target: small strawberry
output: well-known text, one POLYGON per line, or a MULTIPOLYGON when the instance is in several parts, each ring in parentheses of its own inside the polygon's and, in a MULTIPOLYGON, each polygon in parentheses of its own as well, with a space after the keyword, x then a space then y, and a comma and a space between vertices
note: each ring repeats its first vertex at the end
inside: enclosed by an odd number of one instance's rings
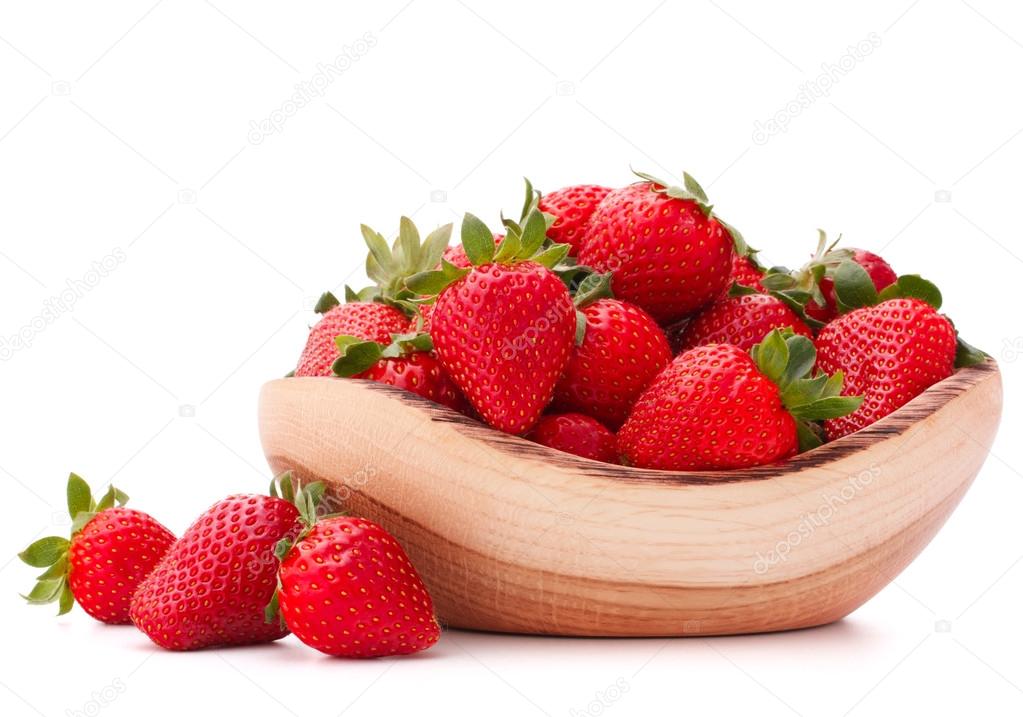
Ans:
POLYGON ((431 317, 431 335, 441 364, 488 425, 509 433, 523 434, 533 426, 552 397, 554 387, 568 361, 576 328, 575 310, 566 286, 550 269, 566 255, 567 246, 555 244, 544 250, 546 223, 543 214, 533 208, 520 228, 512 223, 498 250, 491 231, 476 217, 467 213, 462 223, 462 243, 473 266, 464 270, 444 261, 440 270, 420 274, 409 279, 408 286, 422 296, 438 296, 431 317))
POLYGON ((401 388, 463 413, 466 409, 465 399, 432 352, 433 346, 430 335, 425 333, 394 334, 389 344, 367 342, 353 336, 337 336, 336 341, 340 355, 333 365, 333 372, 339 376, 370 380, 401 388))
POLYGON ((389 247, 384 237, 367 226, 361 225, 362 236, 369 250, 366 261, 366 274, 377 284, 359 293, 346 289, 346 303, 342 305, 330 291, 322 295, 314 310, 324 316, 311 330, 294 376, 333 376, 331 368, 339 354, 334 339, 337 335, 355 336, 363 340, 389 343, 391 334, 404 334, 412 327, 408 315, 395 306, 407 307, 406 300, 413 296, 404 285, 408 276, 435 267, 450 240, 451 224, 440 227, 421 241, 418 230, 409 218, 401 217, 398 239, 389 247))
POLYGON ((876 292, 880 292, 895 282, 898 277, 890 265, 881 257, 866 250, 849 248, 836 248, 840 238, 828 245, 826 233, 818 229, 819 237, 817 249, 809 262, 796 271, 788 271, 781 267, 773 268, 761 282, 764 287, 790 296, 804 305, 805 315, 816 329, 830 321, 843 310, 836 298, 834 285, 836 272, 842 263, 850 260, 862 267, 870 278, 876 292))
POLYGON ((581 247, 586 226, 591 216, 601 202, 611 190, 611 188, 595 185, 584 184, 571 186, 550 192, 541 196, 538 205, 540 210, 555 217, 555 222, 548 228, 547 235, 553 242, 569 244, 569 255, 576 255, 581 247))
POLYGON ((111 486, 97 504, 88 485, 78 474, 70 473, 67 486, 67 503, 71 521, 71 541, 55 536, 43 538, 32 543, 19 557, 29 566, 46 569, 37 579, 37 583, 25 598, 31 604, 59 603, 59 615, 69 612, 76 601, 92 618, 108 624, 130 624, 129 609, 130 600, 140 582, 147 577, 174 542, 174 534, 146 513, 122 507, 129 497, 111 486))
POLYGON ((681 351, 698 346, 719 343, 733 344, 746 352, 776 328, 788 328, 797 334, 812 338, 812 332, 796 312, 779 297, 765 293, 758 293, 753 289, 737 285, 731 294, 717 300, 701 312, 689 322, 681 338, 681 351))
POLYGON ((618 435, 618 450, 626 463, 643 468, 693 471, 744 468, 775 462, 820 444, 818 429, 812 422, 848 414, 860 405, 860 398, 840 396, 843 374, 809 376, 815 363, 815 348, 808 338, 775 329, 749 353, 729 344, 716 344, 694 348, 676 357, 641 395, 618 435))
POLYGON ((275 479, 271 486, 271 495, 233 495, 215 504, 198 518, 172 547, 145 581, 140 585, 131 602, 131 619, 159 647, 172 650, 194 650, 213 646, 240 645, 274 641, 288 633, 278 625, 264 622, 264 608, 275 595, 277 564, 273 550, 281 539, 296 536, 302 528, 296 503, 314 508, 323 491, 322 483, 310 484, 296 491, 290 474, 286 473, 275 479))
POLYGON ((302 508, 303 531, 296 537, 282 539, 274 552, 280 561, 278 589, 265 611, 265 620, 276 623, 281 620, 302 642, 328 655, 355 658, 366 658, 409 654, 429 648, 439 639, 440 629, 434 614, 431 597, 400 544, 380 526, 365 519, 343 516, 330 516, 317 521, 315 511, 302 508))
POLYGON ((542 445, 589 459, 610 463, 618 463, 614 433, 594 418, 580 413, 561 413, 544 415, 527 437, 531 440, 542 445))
POLYGON ((831 321, 818 333, 819 365, 825 371, 842 370, 846 376, 845 391, 864 395, 863 403, 855 413, 825 421, 825 429, 830 440, 856 431, 891 413, 935 383, 951 375, 955 368, 983 362, 987 355, 960 340, 951 321, 937 312, 943 299, 937 287, 916 275, 904 275, 880 292, 876 291, 873 276, 853 259, 842 262, 835 272, 836 305, 851 310, 831 321))
POLYGON ((582 412, 614 428, 621 425, 639 394, 670 360, 672 355, 664 333, 651 316, 637 306, 612 298, 608 275, 592 274, 582 281, 574 300, 578 311, 576 345, 554 393, 554 405, 557 410, 582 412))
POLYGON ((319 322, 312 327, 294 375, 299 376, 333 376, 332 367, 339 354, 335 342, 335 337, 339 335, 352 335, 366 341, 389 342, 392 334, 409 331, 410 319, 403 312, 392 306, 373 302, 353 302, 340 304, 334 296, 328 292, 322 296, 317 305, 317 311, 323 315, 319 322))
POLYGON ((689 315, 715 298, 727 287, 733 253, 747 254, 747 250, 740 234, 714 216, 705 192, 693 178, 684 174, 684 189, 645 174, 637 173, 644 181, 609 192, 590 218, 579 253, 579 262, 598 271, 613 273, 612 286, 617 297, 641 307, 663 325, 669 325, 689 315))

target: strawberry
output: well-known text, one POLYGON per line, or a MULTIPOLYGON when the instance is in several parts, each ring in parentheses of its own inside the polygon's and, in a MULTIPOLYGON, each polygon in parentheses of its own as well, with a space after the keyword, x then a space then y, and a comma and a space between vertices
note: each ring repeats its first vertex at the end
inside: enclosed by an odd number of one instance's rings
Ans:
POLYGON ((729 344, 715 344, 694 348, 676 357, 641 395, 617 437, 618 450, 626 463, 643 468, 671 470, 716 470, 742 468, 771 463, 820 444, 818 429, 812 422, 848 414, 859 406, 860 398, 840 396, 843 374, 809 376, 815 361, 815 349, 809 338, 775 329, 749 353, 729 344))
POLYGON ((940 291, 931 283, 915 275, 902 275, 881 292, 875 290, 874 276, 855 259, 846 259, 834 271, 836 305, 847 312, 831 321, 818 333, 819 365, 825 371, 842 370, 847 378, 845 391, 864 395, 863 404, 855 413, 825 421, 825 429, 830 439, 839 438, 869 425, 892 412, 935 383, 951 375, 955 368, 983 362, 988 356, 960 339, 950 319, 938 313, 942 300, 940 291))
POLYGON ((434 614, 431 597, 400 544, 379 525, 361 518, 342 516, 327 517, 317 522, 315 512, 302 508, 303 532, 294 539, 282 539, 274 552, 280 561, 278 590, 265 612, 267 621, 281 621, 305 644, 332 656, 364 658, 411 654, 428 648, 439 640, 440 630, 434 614))
POLYGON ((592 274, 584 280, 576 294, 575 301, 579 316, 575 348, 554 393, 554 406, 558 411, 581 411, 615 429, 622 424, 635 400, 647 385, 670 361, 672 355, 664 333, 650 315, 635 305, 612 298, 609 274, 592 274))
POLYGON ((512 223, 498 251, 491 231, 476 217, 467 213, 462 223, 462 243, 473 266, 465 270, 443 261, 441 269, 409 278, 408 286, 422 296, 438 296, 431 317, 431 335, 440 362, 486 423, 508 433, 523 434, 533 426, 552 397, 554 387, 570 357, 576 327, 575 312, 568 290, 551 268, 566 256, 567 246, 555 244, 543 250, 546 226, 543 214, 533 208, 520 228, 512 223))
POLYGON ((264 608, 275 594, 277 564, 273 550, 280 539, 297 536, 302 527, 295 503, 314 504, 322 494, 323 484, 311 484, 296 492, 290 474, 284 473, 271 484, 271 495, 232 495, 215 504, 198 518, 172 547, 145 581, 140 585, 131 602, 131 620, 158 646, 172 650, 192 650, 215 646, 253 644, 281 639, 288 632, 279 625, 264 622, 264 608))
POLYGON ((618 463, 615 436, 608 428, 592 417, 578 413, 561 413, 544 415, 527 437, 531 440, 545 446, 586 458, 609 463, 618 463))
POLYGON ((38 539, 18 556, 28 565, 46 569, 37 579, 37 583, 25 598, 31 604, 59 603, 59 615, 69 612, 76 601, 92 618, 108 624, 129 624, 129 602, 138 585, 154 568, 176 539, 170 531, 146 513, 122 507, 129 497, 111 486, 97 504, 88 485, 78 474, 70 473, 67 486, 67 504, 72 523, 70 540, 55 536, 38 539))
POLYGON ((342 305, 330 291, 322 295, 314 310, 324 316, 311 330, 294 376, 332 376, 332 364, 339 357, 334 338, 339 335, 355 336, 365 341, 389 343, 392 334, 405 334, 411 327, 411 320, 397 306, 407 306, 406 300, 413 297, 404 284, 408 276, 435 267, 450 240, 451 224, 440 227, 421 242, 418 230, 410 219, 402 216, 398 237, 390 248, 383 236, 365 225, 361 226, 362 236, 370 251, 366 260, 366 273, 377 285, 357 293, 346 288, 346 303, 342 305))
POLYGON ((592 214, 611 189, 603 186, 586 184, 566 187, 541 196, 538 205, 540 210, 556 218, 546 234, 553 242, 569 244, 569 255, 576 255, 581 247, 586 226, 592 214))
POLYGON ((366 341, 389 342, 392 334, 409 331, 410 320, 403 312, 392 306, 371 302, 354 302, 341 304, 328 292, 318 301, 317 310, 324 315, 311 330, 294 375, 299 376, 331 376, 333 363, 339 356, 334 337, 340 335, 356 336, 366 341))
POLYGON ((373 342, 367 342, 353 336, 337 336, 336 341, 340 355, 333 365, 334 373, 339 376, 370 380, 401 388, 463 413, 466 409, 464 397, 434 355, 431 337, 425 333, 394 334, 389 345, 373 342))
POLYGON ((775 328, 788 328, 797 334, 812 338, 812 332, 796 312, 782 300, 774 295, 759 293, 747 287, 738 286, 733 293, 715 301, 689 322, 681 338, 681 350, 686 350, 697 346, 718 343, 732 344, 745 351, 749 350, 775 328))
POLYGON ((772 269, 762 281, 764 287, 787 295, 804 305, 804 312, 813 327, 818 328, 830 321, 843 310, 835 296, 835 276, 839 266, 844 262, 850 260, 864 269, 872 282, 876 293, 895 283, 898 277, 890 265, 881 257, 866 250, 849 248, 836 248, 840 239, 828 244, 825 232, 818 229, 819 237, 817 249, 809 262, 794 272, 780 267, 772 269))
POLYGON ((685 187, 677 187, 649 175, 637 173, 644 181, 609 192, 593 214, 586 228, 579 255, 579 262, 598 271, 612 273, 612 286, 617 297, 641 307, 663 325, 668 325, 691 314, 718 296, 727 286, 734 251, 745 255, 747 251, 740 235, 714 216, 704 191, 691 176, 684 174, 685 187))

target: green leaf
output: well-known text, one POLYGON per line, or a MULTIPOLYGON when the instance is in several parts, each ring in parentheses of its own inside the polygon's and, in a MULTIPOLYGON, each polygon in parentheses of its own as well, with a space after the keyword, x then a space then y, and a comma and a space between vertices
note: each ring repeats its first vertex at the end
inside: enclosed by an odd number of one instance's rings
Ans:
POLYGON ((522 246, 519 256, 525 259, 532 257, 540 248, 546 238, 546 223, 542 214, 539 210, 533 209, 526 217, 523 227, 523 231, 521 239, 522 246))
POLYGON ((587 275, 580 283, 575 293, 574 302, 577 308, 584 308, 603 298, 614 298, 611 286, 612 273, 608 272, 603 274, 595 273, 587 275))
POLYGON ((272 624, 280 619, 279 610, 279 592, 275 590, 271 599, 264 609, 264 621, 268 624, 272 624))
POLYGON ((66 575, 68 571, 68 563, 66 554, 60 557, 56 562, 36 578, 38 580, 52 580, 66 575))
POLYGON ((710 203, 706 193, 700 184, 690 175, 687 172, 683 172, 684 188, 697 199, 704 204, 710 203))
POLYGON ((581 346, 584 341, 587 327, 587 320, 585 314, 581 311, 576 311, 576 321, 575 344, 577 346, 581 346))
POLYGON ((81 512, 90 511, 93 507, 93 501, 90 487, 87 482, 78 475, 72 472, 69 476, 67 484, 67 503, 69 516, 73 519, 77 513, 81 512))
POLYGON ((96 513, 91 511, 84 512, 79 512, 72 521, 71 528, 71 535, 74 535, 81 531, 96 515, 96 513))
POLYGON ((123 492, 111 485, 107 490, 99 502, 94 507, 94 511, 97 513, 112 507, 116 504, 122 506, 129 501, 129 497, 123 492))
POLYGON ((570 248, 569 244, 551 244, 548 248, 531 258, 533 262, 541 265, 551 270, 560 263, 567 255, 570 248))
POLYGON ((796 420, 796 426, 800 452, 808 451, 823 445, 822 431, 818 425, 796 420))
POLYGON ((452 224, 449 223, 440 227, 429 234, 423 243, 420 253, 420 266, 427 270, 431 269, 439 264, 444 252, 449 244, 452 231, 452 224))
POLYGON ((516 226, 509 226, 505 237, 497 248, 494 258, 494 262, 505 263, 512 261, 522 253, 521 230, 516 226))
POLYGON ((374 365, 382 358, 385 347, 376 342, 370 341, 363 341, 349 342, 352 337, 342 336, 335 340, 341 355, 333 362, 332 369, 337 376, 350 377, 362 373, 374 365))
POLYGON ((28 565, 41 568, 50 566, 57 562, 67 551, 69 546, 69 540, 56 536, 49 536, 38 540, 34 542, 18 555, 20 559, 28 565))
POLYGON ((940 291, 936 285, 918 275, 902 275, 893 283, 880 292, 879 299, 883 301, 895 298, 915 298, 929 304, 935 309, 940 309, 943 299, 940 291))
POLYGON ((389 275, 393 275, 398 273, 398 268, 393 258, 391 250, 383 236, 366 225, 362 224, 360 227, 363 238, 370 251, 370 254, 382 270, 389 275))
POLYGON ((760 343, 753 347, 751 354, 761 372, 775 383, 780 385, 784 383, 784 377, 789 360, 789 350, 780 330, 774 328, 760 343))
POLYGON ((846 311, 876 304, 878 300, 878 294, 875 286, 869 275, 861 265, 850 259, 840 262, 834 274, 834 289, 836 298, 841 308, 846 311))
POLYGON ((989 355, 966 342, 957 332, 957 337, 955 361, 954 366, 959 368, 977 365, 986 361, 989 357, 989 355))
POLYGON ((464 216, 461 228, 461 241, 467 257, 474 266, 485 264, 492 261, 495 253, 495 244, 493 234, 489 228, 476 216, 467 212, 464 216))
POLYGON ((440 270, 422 272, 414 275, 406 280, 406 284, 412 291, 424 296, 435 296, 439 294, 448 286, 469 273, 470 269, 463 269, 455 266, 442 259, 440 270))
POLYGON ((795 279, 789 274, 787 269, 776 267, 772 267, 765 275, 760 282, 763 287, 771 291, 782 291, 793 288, 796 283, 795 279))
POLYGON ((52 580, 41 580, 36 583, 30 592, 22 597, 31 604, 46 604, 56 600, 60 592, 67 582, 63 576, 52 580))
POLYGON ((812 341, 807 337, 800 335, 792 335, 786 339, 789 357, 783 377, 783 384, 789 384, 808 375, 816 363, 816 350, 812 341))
POLYGON ((842 417, 857 410, 862 403, 864 397, 858 396, 831 396, 833 397, 822 398, 803 405, 788 408, 790 412, 796 419, 817 421, 842 417))
POLYGON ((417 228, 410 218, 403 215, 400 219, 398 241, 401 251, 401 269, 403 273, 412 273, 418 265, 421 239, 417 228))
MULTIPOLYGON (((319 314, 323 314, 341 303, 332 292, 327 291, 320 296, 314 307, 314 311, 319 314)), ((346 287, 346 292, 350 292, 352 290, 346 287)))
POLYGON ((525 187, 525 196, 521 212, 520 213, 520 219, 524 219, 537 205, 539 198, 539 193, 534 188, 530 180, 524 177, 525 187))
POLYGON ((289 470, 281 473, 274 477, 271 483, 270 495, 284 500, 290 503, 294 503, 295 490, 293 473, 289 470))
POLYGON ((58 616, 66 614, 71 611, 74 604, 74 598, 69 585, 66 580, 60 591, 58 599, 59 607, 58 616))

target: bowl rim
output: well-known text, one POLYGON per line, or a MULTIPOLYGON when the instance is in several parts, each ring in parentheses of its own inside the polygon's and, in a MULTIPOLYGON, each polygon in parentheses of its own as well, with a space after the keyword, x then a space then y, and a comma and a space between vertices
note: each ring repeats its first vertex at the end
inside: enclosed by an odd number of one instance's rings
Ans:
MULTIPOLYGON (((982 363, 958 369, 951 376, 936 383, 887 416, 864 428, 784 461, 746 469, 699 471, 674 471, 642 468, 601 462, 567 453, 541 445, 519 436, 501 432, 479 421, 403 389, 363 379, 358 389, 376 393, 424 411, 432 422, 452 424, 472 438, 486 443, 519 459, 529 459, 588 476, 622 481, 668 485, 720 485, 763 480, 816 468, 862 451, 871 446, 909 431, 922 420, 938 411, 951 401, 990 377, 1000 373, 997 362, 990 357, 982 363)), ((273 381, 323 381, 350 380, 337 377, 290 377, 273 381)))

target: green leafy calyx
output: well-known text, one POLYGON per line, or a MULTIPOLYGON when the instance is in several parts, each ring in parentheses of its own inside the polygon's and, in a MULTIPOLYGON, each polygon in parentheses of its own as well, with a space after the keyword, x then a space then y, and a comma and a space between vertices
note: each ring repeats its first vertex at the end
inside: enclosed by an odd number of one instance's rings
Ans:
POLYGON ((401 334, 392 334, 392 342, 386 345, 352 336, 342 335, 335 338, 335 342, 340 354, 333 364, 332 369, 336 376, 351 377, 362 373, 383 359, 404 357, 416 352, 427 352, 433 350, 433 343, 429 333, 417 332, 401 334))
POLYGON ((751 355, 759 370, 778 386, 783 404, 796 421, 801 452, 822 444, 820 427, 816 422, 846 415, 858 409, 864 398, 857 396, 841 396, 844 375, 840 371, 831 376, 815 371, 816 351, 811 340, 788 329, 774 329, 758 344, 751 349, 751 355))

